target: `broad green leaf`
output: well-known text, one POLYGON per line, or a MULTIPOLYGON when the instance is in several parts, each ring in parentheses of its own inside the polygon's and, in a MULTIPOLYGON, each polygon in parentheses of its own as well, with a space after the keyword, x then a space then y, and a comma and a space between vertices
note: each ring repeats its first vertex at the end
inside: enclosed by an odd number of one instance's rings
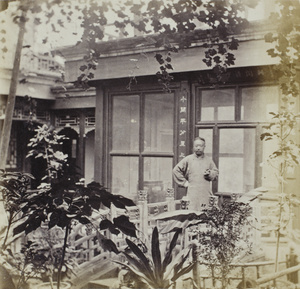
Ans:
POLYGON ((137 237, 136 234, 136 229, 135 225, 131 222, 130 223, 129 217, 125 216, 126 215, 122 215, 118 217, 113 219, 113 223, 115 226, 115 227, 119 229, 125 234, 132 237, 137 237))
POLYGON ((103 235, 97 231, 96 232, 97 238, 100 245, 104 250, 108 250, 109 252, 113 252, 117 254, 121 253, 120 252, 117 247, 116 245, 112 240, 108 239, 103 235))

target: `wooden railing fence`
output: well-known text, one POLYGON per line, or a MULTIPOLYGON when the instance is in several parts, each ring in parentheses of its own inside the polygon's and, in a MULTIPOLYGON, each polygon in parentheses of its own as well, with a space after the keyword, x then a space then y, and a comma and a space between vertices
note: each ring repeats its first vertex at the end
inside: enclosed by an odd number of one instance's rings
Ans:
MULTIPOLYGON (((77 275, 73 279, 74 288, 78 288, 89 279, 99 278, 114 269, 115 265, 109 261, 117 256, 104 250, 99 242, 95 228, 92 226, 83 226, 80 223, 73 228, 69 238, 70 243, 74 249, 74 257, 78 266, 75 270, 77 275)), ((179 200, 175 200, 174 195, 174 189, 167 189, 165 201, 157 203, 148 203, 147 198, 147 191, 139 191, 136 206, 127 208, 127 210, 121 210, 114 207, 100 212, 100 215, 95 216, 95 224, 99 224, 99 218, 106 218, 111 220, 116 217, 122 214, 126 214, 135 225, 138 230, 138 237, 144 242, 149 241, 153 229, 156 225, 159 229, 166 225, 166 221, 162 220, 158 217, 163 213, 168 212, 174 212, 174 216, 178 210, 186 209, 188 204, 185 199, 179 200)), ((252 274, 256 288, 268 288, 263 286, 281 277, 300 271, 300 265, 293 266, 292 268, 284 268, 280 272, 272 274, 262 274, 262 268, 273 263, 271 262, 253 262, 255 263, 237 264, 232 265, 240 270, 238 277, 229 277, 233 281, 235 280, 240 282, 240 288, 247 288, 248 275, 245 271, 252 267, 256 269, 256 273, 252 274)), ((262 214, 261 209, 262 208, 259 199, 253 203, 253 219, 252 226, 245 229, 243 238, 250 238, 254 245, 261 242, 260 230, 256 231, 253 227, 260 227, 262 214)), ((117 236, 111 234, 107 231, 101 231, 106 237, 113 240, 120 248, 126 246, 125 235, 121 234, 117 236)), ((213 281, 212 278, 219 279, 216 275, 210 276, 202 274, 201 278, 205 289, 205 283, 213 281)), ((167 245, 170 240, 170 234, 162 234, 159 241, 167 245)), ((186 246, 191 241, 187 233, 182 240, 182 246, 186 246)), ((218 196, 221 201, 227 196, 221 195, 218 196)))

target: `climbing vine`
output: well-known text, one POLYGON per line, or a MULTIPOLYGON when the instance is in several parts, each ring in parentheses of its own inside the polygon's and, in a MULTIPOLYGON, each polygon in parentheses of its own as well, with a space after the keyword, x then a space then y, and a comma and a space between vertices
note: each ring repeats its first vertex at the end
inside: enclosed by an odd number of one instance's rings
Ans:
MULTIPOLYGON (((219 81, 224 82, 223 73, 235 63, 234 51, 238 49, 238 41, 234 36, 247 26, 247 22, 243 16, 246 8, 255 6, 258 0, 241 1, 237 0, 230 1, 224 0, 178 0, 172 1, 152 0, 148 1, 142 0, 137 2, 132 0, 120 1, 104 1, 91 0, 83 1, 57 0, 28 0, 20 2, 17 11, 13 12, 11 16, 16 24, 23 19, 35 26, 44 25, 51 27, 52 34, 67 33, 73 33, 64 30, 67 24, 77 21, 82 28, 72 34, 82 33, 77 45, 82 45, 87 49, 84 57, 86 64, 80 67, 76 85, 88 89, 88 82, 94 78, 94 72, 97 68, 98 60, 102 53, 99 43, 108 39, 109 34, 113 34, 115 39, 122 37, 132 37, 136 33, 147 37, 147 45, 151 44, 157 51, 153 58, 158 64, 158 70, 156 74, 159 82, 167 89, 172 79, 171 73, 173 69, 172 56, 181 50, 191 47, 193 43, 202 39, 205 53, 199 57, 199 62, 203 62, 215 72, 219 81), (20 16, 19 11, 26 11, 26 16, 20 16)), ((1 29, 2 52, 6 53, 9 49, 7 45, 7 30, 1 29)), ((49 36, 45 35, 42 41, 43 45, 49 42, 49 36)), ((30 45, 26 45, 25 49, 30 49, 30 45)))

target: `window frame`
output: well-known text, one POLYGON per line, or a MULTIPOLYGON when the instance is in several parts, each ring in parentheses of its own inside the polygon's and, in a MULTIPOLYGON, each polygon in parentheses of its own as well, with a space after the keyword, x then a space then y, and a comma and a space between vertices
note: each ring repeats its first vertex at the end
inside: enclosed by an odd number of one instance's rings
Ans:
MULTIPOLYGON (((202 92, 204 90, 212 90, 216 88, 204 85, 193 84, 192 90, 193 94, 192 105, 194 106, 193 115, 191 115, 191 127, 194 137, 198 135, 198 131, 202 129, 213 129, 212 136, 213 136, 212 145, 212 158, 218 168, 219 167, 220 149, 220 130, 225 128, 226 129, 230 128, 241 129, 254 128, 256 140, 255 143, 255 155, 254 166, 255 170, 254 175, 254 187, 260 187, 262 184, 261 175, 262 177, 262 169, 260 165, 262 161, 262 143, 260 140, 260 136, 263 130, 263 126, 268 122, 251 121, 241 120, 242 98, 242 89, 247 88, 259 87, 278 86, 278 84, 274 82, 264 82, 260 83, 253 83, 220 85, 217 89, 234 89, 235 93, 234 112, 235 110, 234 120, 223 120, 201 121, 201 114, 202 92)), ((218 192, 218 181, 212 182, 212 188, 213 192, 218 192)), ((280 105, 280 90, 278 90, 278 108, 280 105)))
POLYGON ((133 90, 129 92, 125 92, 121 90, 108 93, 108 121, 107 130, 108 140, 106 149, 107 153, 107 170, 108 168, 107 176, 108 186, 112 189, 112 181, 113 157, 138 157, 138 190, 143 190, 144 184, 144 159, 148 157, 165 158, 172 158, 172 165, 174 165, 174 161, 176 152, 176 132, 177 128, 176 117, 177 117, 176 110, 176 89, 172 89, 170 92, 173 96, 173 144, 172 148, 173 152, 164 152, 144 151, 145 129, 145 98, 147 94, 164 93, 161 89, 155 88, 153 89, 145 89, 137 91, 133 90), (114 97, 121 96, 129 96, 132 95, 139 95, 139 123, 140 121, 138 136, 139 134, 139 151, 131 151, 131 152, 124 150, 112 150, 113 140, 113 101, 114 97))

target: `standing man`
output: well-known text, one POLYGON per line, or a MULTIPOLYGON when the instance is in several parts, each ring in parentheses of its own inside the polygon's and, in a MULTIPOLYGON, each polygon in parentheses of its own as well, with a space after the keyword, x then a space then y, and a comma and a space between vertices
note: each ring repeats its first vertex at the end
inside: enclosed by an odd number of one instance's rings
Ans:
POLYGON ((209 201, 211 196, 213 195, 211 189, 211 181, 216 179, 218 176, 218 170, 212 159, 204 155, 205 143, 205 139, 200 137, 195 137, 194 142, 193 149, 194 153, 187 156, 183 159, 174 167, 173 172, 173 177, 176 183, 180 186, 187 188, 187 196, 190 201, 189 209, 198 211, 203 209, 208 208, 209 201))

